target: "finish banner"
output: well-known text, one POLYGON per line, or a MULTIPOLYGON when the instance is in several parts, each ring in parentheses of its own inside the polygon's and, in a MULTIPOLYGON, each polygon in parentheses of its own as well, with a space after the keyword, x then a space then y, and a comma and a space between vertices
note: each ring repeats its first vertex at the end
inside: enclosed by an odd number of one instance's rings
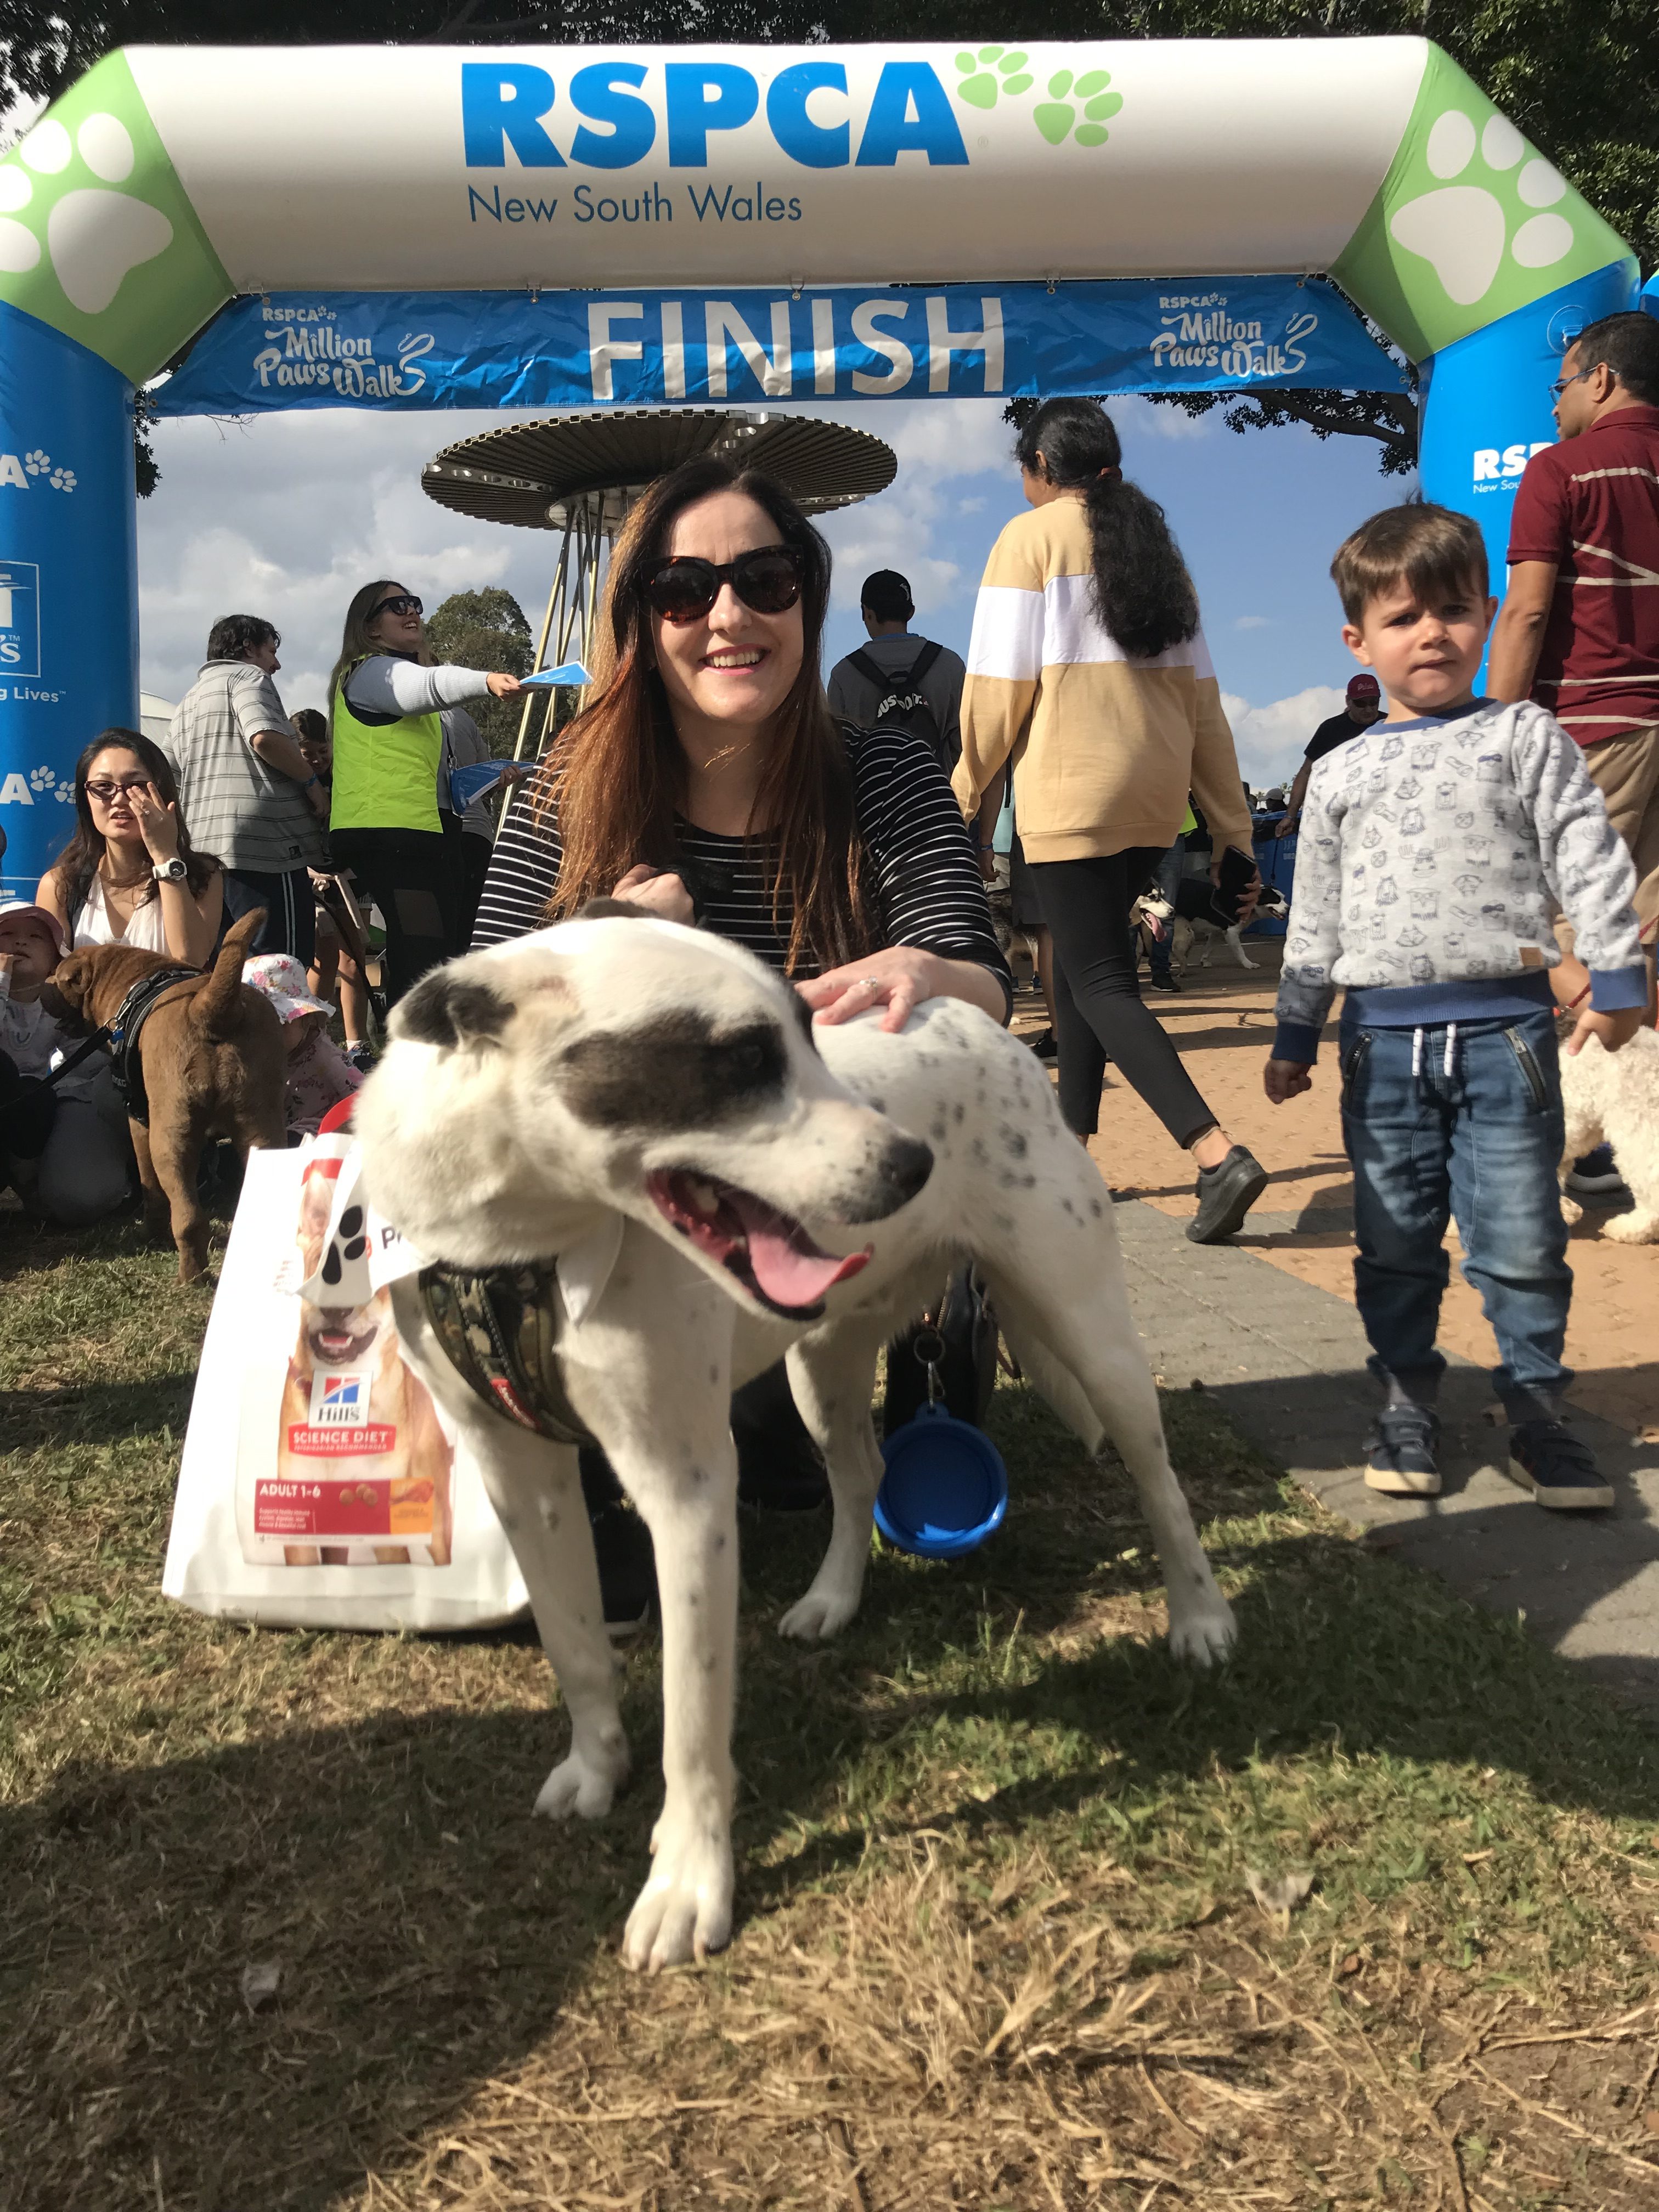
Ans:
MULTIPOLYGON (((179 370, 151 392, 160 415, 237 415, 305 407, 590 409, 793 398, 851 399, 1312 388, 1402 391, 1407 380, 1336 289, 1316 277, 1242 276, 1189 279, 688 292, 274 293, 234 301, 202 334, 179 370)), ((613 202, 595 198, 596 221, 613 202)))

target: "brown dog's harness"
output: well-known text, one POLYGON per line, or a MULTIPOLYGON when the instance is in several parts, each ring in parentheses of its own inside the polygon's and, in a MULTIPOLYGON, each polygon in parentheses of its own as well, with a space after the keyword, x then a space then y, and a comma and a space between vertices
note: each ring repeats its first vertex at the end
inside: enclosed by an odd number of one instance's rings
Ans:
POLYGON ((149 972, 139 979, 125 997, 116 1015, 102 1034, 108 1043, 112 1081, 131 1119, 147 1127, 149 1111, 138 1048, 143 1027, 157 1002, 166 993, 182 982, 200 980, 200 969, 172 964, 149 972))
POLYGON ((484 1407, 522 1428, 562 1444, 581 1447, 596 1443, 568 1401, 558 1354, 558 1340, 567 1318, 554 1264, 550 1261, 476 1272, 440 1264, 422 1269, 417 1280, 425 1313, 450 1364, 484 1407))

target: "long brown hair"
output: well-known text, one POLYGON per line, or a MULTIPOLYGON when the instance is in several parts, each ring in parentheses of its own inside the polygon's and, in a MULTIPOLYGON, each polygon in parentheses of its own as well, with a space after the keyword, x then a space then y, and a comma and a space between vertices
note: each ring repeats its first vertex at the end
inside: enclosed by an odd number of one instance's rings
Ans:
POLYGON ((399 591, 404 588, 392 579, 381 579, 362 586, 352 598, 346 614, 340 654, 330 674, 327 689, 327 714, 331 729, 336 692, 348 673, 362 659, 387 652, 385 645, 368 634, 368 623, 381 596, 389 591, 399 591))
POLYGON ((653 483, 633 512, 614 547, 602 612, 598 697, 556 737, 532 791, 532 820, 556 818, 563 850, 560 874, 545 913, 550 921, 568 917, 641 861, 672 870, 678 862, 673 817, 685 794, 686 767, 660 675, 652 661, 645 581, 665 556, 673 524, 684 511, 720 491, 734 490, 757 503, 802 559, 803 658, 799 675, 782 704, 756 794, 754 818, 764 825, 774 925, 789 910, 788 971, 809 962, 830 968, 868 951, 874 943, 846 746, 823 689, 818 663, 832 568, 828 545, 797 505, 772 477, 710 456, 688 463, 653 483))
MULTIPOLYGON (((66 915, 71 927, 106 851, 106 840, 94 825, 86 787, 92 765, 105 750, 127 750, 137 757, 164 805, 173 805, 178 831, 178 854, 185 865, 187 889, 198 899, 222 863, 195 850, 191 843, 172 767, 162 750, 141 733, 118 726, 106 729, 84 749, 76 764, 73 791, 77 822, 74 835, 52 863, 49 872, 57 878, 66 915)), ((137 904, 143 905, 159 896, 159 884, 153 879, 147 884, 137 904)))

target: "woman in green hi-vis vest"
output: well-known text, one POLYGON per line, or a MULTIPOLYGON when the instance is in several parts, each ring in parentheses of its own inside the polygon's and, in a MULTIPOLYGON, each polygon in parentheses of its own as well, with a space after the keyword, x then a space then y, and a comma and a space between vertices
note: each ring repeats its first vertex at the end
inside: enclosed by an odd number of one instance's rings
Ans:
POLYGON ((360 589, 348 610, 341 652, 329 681, 334 766, 329 832, 331 858, 379 907, 386 931, 384 965, 387 1001, 395 1003, 422 974, 455 951, 448 907, 448 874, 437 802, 441 709, 483 696, 510 698, 522 689, 516 677, 447 665, 421 666, 422 601, 394 581, 383 580, 360 589))

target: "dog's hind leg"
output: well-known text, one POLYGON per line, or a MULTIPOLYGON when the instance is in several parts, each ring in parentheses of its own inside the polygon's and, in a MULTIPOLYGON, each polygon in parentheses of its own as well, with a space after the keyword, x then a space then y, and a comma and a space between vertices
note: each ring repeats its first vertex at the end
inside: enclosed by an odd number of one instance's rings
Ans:
POLYGON ((788 1355, 789 1380, 801 1417, 826 1461, 835 1516, 830 1544, 811 1588, 779 1622, 780 1633, 807 1642, 829 1638, 846 1626, 858 1611, 869 1556, 874 1499, 883 1468, 870 1415, 876 1355, 886 1332, 872 1338, 849 1322, 793 1347, 788 1355))
POLYGON ((197 1188, 204 1132, 189 1115, 164 1121, 153 1115, 149 1145, 154 1175, 168 1203, 173 1238, 179 1254, 179 1280, 183 1284, 198 1279, 205 1270, 209 1245, 209 1225, 197 1188))
POLYGON ((1001 1249, 983 1257, 1001 1326, 1022 1367, 1092 1450, 1103 1430, 1121 1455, 1136 1486, 1165 1576, 1171 1651, 1203 1666, 1224 1656, 1236 1638, 1233 1614, 1217 1587, 1168 1456, 1156 1388, 1139 1345, 1127 1299, 1115 1230, 1093 1211, 1105 1198, 1095 1176, 1062 1155, 1056 1165, 1070 1188, 1071 1210, 1064 1237, 1042 1233, 1057 1216, 1025 1212, 1001 1249))

